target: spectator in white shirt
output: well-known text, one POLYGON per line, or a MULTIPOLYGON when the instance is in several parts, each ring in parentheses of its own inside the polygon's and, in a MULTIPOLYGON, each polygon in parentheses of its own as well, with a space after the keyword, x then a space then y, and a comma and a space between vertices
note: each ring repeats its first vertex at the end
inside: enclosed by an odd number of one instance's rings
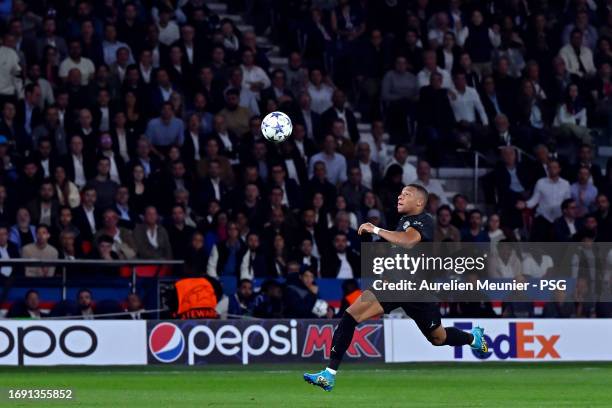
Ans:
POLYGON ((417 180, 414 181, 414 184, 418 184, 422 186, 427 190, 429 194, 434 194, 440 198, 441 205, 449 205, 448 199, 440 181, 435 179, 431 179, 431 167, 429 163, 425 160, 419 160, 417 164, 417 180))
POLYGON ((180 38, 180 34, 178 25, 175 21, 171 20, 171 10, 163 6, 159 11, 159 20, 157 24, 159 31, 159 41, 163 44, 169 46, 180 38))
POLYGON ((460 71, 454 74, 453 82, 454 86, 449 92, 450 103, 454 113, 455 118, 457 122, 465 122, 471 126, 476 125, 476 112, 481 122, 484 126, 488 126, 488 118, 482 104, 478 93, 474 88, 467 86, 465 74, 460 71))
POLYGON ((448 89, 452 87, 452 83, 450 74, 445 70, 438 67, 437 61, 437 57, 435 51, 430 50, 423 52, 423 60, 424 66, 422 70, 417 74, 417 83, 419 89, 430 84, 431 73, 438 72, 442 77, 442 88, 448 89))
POLYGON ((0 61, 3 61, 0 65, 0 102, 4 102, 9 100, 14 101, 16 97, 20 97, 22 92, 21 67, 19 63, 19 57, 17 53, 13 48, 9 47, 6 38, 13 36, 10 34, 5 34, 4 39, 5 37, 4 45, 0 46, 0 61))
POLYGON ((488 119, 478 93, 474 88, 467 86, 465 72, 459 71, 454 74, 454 86, 448 93, 450 104, 459 129, 459 142, 468 146, 481 140, 485 132, 482 126, 488 126, 488 119), (478 114, 481 123, 477 122, 476 114, 478 114))
POLYGON ((555 220, 561 216, 561 210, 560 203, 564 200, 571 197, 570 186, 568 181, 560 177, 561 168, 559 162, 555 160, 551 160, 548 164, 548 177, 544 177, 538 180, 534 188, 534 192, 529 200, 517 202, 517 208, 520 210, 527 208, 533 209, 537 206, 535 214, 536 216, 532 227, 531 236, 531 241, 541 242, 550 241, 552 225, 555 220))
POLYGON ((308 175, 309 179, 313 177, 316 163, 321 162, 325 164, 327 172, 327 180, 334 185, 337 185, 347 180, 347 163, 345 157, 336 152, 337 144, 335 137, 332 135, 327 135, 324 140, 323 151, 314 155, 310 158, 308 175))
POLYGON ((407 147, 403 145, 396 145, 393 158, 387 165, 384 172, 385 176, 390 167, 394 164, 401 166, 403 171, 402 180, 402 184, 407 185, 413 183, 417 178, 417 174, 416 169, 408 160, 409 153, 407 147))
POLYGON ((310 80, 307 86, 307 92, 310 96, 311 100, 311 110, 321 115, 326 110, 332 106, 333 87, 323 82, 323 75, 320 69, 314 67, 310 72, 310 80))
POLYGON ((69 51, 69 56, 60 63, 58 75, 62 80, 66 81, 68 77, 68 73, 75 68, 79 70, 81 74, 81 84, 86 87, 95 73, 95 67, 93 63, 90 59, 81 56, 82 50, 79 40, 74 40, 70 42, 69 51))
POLYGON ((253 52, 247 49, 243 52, 241 69, 243 74, 242 85, 258 95, 261 90, 270 87, 271 83, 267 73, 260 67, 255 64, 255 60, 253 52))
POLYGON ((593 185, 591 173, 588 167, 584 166, 578 170, 577 181, 572 184, 570 188, 572 198, 576 201, 577 209, 577 216, 582 217, 595 210, 596 200, 598 193, 598 189, 593 185))
POLYGON ((595 74, 596 70, 593 59, 593 55, 591 50, 583 45, 583 33, 578 29, 574 29, 571 34, 570 43, 561 48, 559 55, 565 63, 566 68, 569 73, 574 74, 580 77, 587 77, 595 74))
POLYGON ((133 64, 134 62, 131 49, 128 44, 117 40, 117 30, 114 24, 107 24, 105 27, 104 40, 102 43, 103 51, 104 63, 110 66, 117 60, 116 54, 118 49, 123 47, 128 49, 129 53, 129 64, 133 64))
POLYGON ((590 144, 591 140, 590 130, 587 126, 587 111, 579 95, 579 90, 577 84, 570 84, 567 89, 566 95, 564 103, 559 106, 554 122, 554 126, 558 126, 559 137, 566 139, 572 136, 579 139, 586 144, 590 144))

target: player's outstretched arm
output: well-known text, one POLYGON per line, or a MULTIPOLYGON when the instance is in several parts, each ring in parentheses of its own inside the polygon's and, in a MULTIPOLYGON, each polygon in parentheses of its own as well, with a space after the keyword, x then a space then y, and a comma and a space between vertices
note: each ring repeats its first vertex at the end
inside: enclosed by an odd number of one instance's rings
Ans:
POLYGON ((361 235, 365 233, 368 233, 380 236, 387 241, 396 245, 401 246, 406 248, 410 248, 421 241, 421 235, 415 228, 409 228, 405 231, 390 231, 377 227, 370 223, 364 223, 359 227, 358 234, 361 235))

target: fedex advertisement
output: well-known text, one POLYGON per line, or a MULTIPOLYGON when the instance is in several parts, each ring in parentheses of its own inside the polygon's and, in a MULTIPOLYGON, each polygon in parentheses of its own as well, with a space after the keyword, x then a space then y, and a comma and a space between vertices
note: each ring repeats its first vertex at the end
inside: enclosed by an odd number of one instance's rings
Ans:
MULTIPOLYGON (((307 360, 319 362, 325 359, 329 359, 333 333, 337 322, 332 320, 229 320, 147 321, 147 332, 148 364, 174 364, 197 365, 216 363, 225 363, 248 364, 262 362, 295 362, 307 360)), ((384 361, 384 336, 383 321, 364 323, 357 327, 352 343, 347 352, 347 360, 374 361, 384 361)))
POLYGON ((467 332, 476 325, 484 328, 490 352, 483 356, 477 356, 469 346, 455 347, 443 346, 439 347, 433 346, 425 339, 413 321, 406 319, 389 319, 385 321, 386 362, 443 361, 565 361, 612 361, 612 348, 607 340, 612 336, 612 319, 570 319, 566 320, 554 319, 442 319, 445 327, 453 326, 467 332), (598 332, 597 336, 589 335, 598 332))

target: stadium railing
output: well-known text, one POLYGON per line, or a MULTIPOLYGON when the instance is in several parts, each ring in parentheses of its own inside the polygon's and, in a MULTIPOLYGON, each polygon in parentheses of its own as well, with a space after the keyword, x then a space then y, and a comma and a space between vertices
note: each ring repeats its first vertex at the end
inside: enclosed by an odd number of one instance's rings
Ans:
POLYGON ((136 284, 138 276, 138 267, 151 267, 155 268, 159 271, 162 267, 181 266, 185 265, 183 260, 146 260, 142 259, 124 260, 116 260, 112 261, 102 260, 78 259, 72 260, 60 259, 54 260, 32 259, 0 259, 0 268, 5 267, 61 267, 62 300, 66 299, 67 282, 68 268, 82 267, 125 268, 130 268, 131 286, 131 292, 136 293, 136 284))

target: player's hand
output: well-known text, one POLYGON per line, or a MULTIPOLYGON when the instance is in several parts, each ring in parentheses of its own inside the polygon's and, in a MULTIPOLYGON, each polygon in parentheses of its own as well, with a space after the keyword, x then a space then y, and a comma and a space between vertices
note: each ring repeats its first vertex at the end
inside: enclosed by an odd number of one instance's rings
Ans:
POLYGON ((526 205, 524 201, 519 201, 516 203, 516 207, 518 210, 522 210, 526 208, 526 205))
POLYGON ((364 233, 373 233, 373 231, 375 227, 372 223, 364 223, 359 227, 358 234, 361 235, 364 233))

